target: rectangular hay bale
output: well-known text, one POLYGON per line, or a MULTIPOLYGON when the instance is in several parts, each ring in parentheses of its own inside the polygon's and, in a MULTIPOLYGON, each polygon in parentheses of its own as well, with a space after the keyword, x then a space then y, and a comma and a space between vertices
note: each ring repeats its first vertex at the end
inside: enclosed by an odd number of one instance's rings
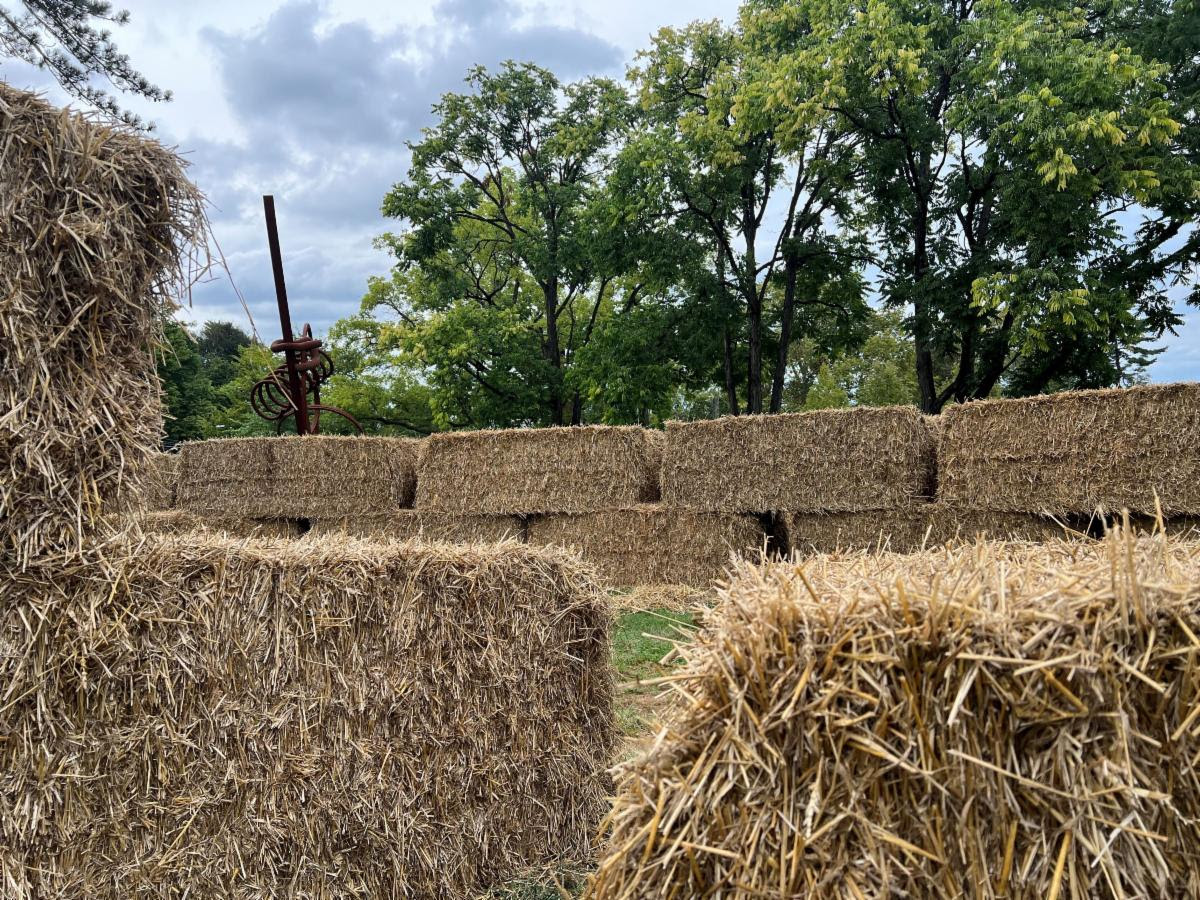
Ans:
POLYGON ((160 510, 146 513, 136 518, 137 525, 145 532, 159 534, 181 534, 198 530, 237 537, 267 537, 296 539, 307 533, 298 519, 261 519, 215 518, 202 516, 182 510, 160 510))
POLYGON ((34 573, 9 584, 0 614, 0 663, 11 657, 0 716, 0 884, 6 900, 52 897, 222 897, 475 898, 531 867, 586 861, 612 785, 606 771, 615 742, 608 603, 577 561, 558 551, 510 544, 480 547, 358 541, 248 541, 194 532, 184 536, 131 536, 73 572, 34 573))
POLYGON ((380 516, 367 516, 311 520, 312 534, 344 534, 389 539, 421 538, 427 540, 454 543, 493 543, 506 540, 524 541, 525 523, 521 517, 506 515, 454 515, 418 509, 404 509, 380 516))
POLYGON ((572 427, 459 432, 434 434, 423 442, 418 463, 416 508, 463 515, 496 514, 579 513, 626 507, 657 499, 662 433, 629 425, 572 427))
POLYGON ((1058 514, 1129 511, 1151 515, 1156 514, 1156 495, 1165 516, 1200 514, 1200 382, 1121 389, 1068 392, 1024 399, 980 401, 950 408, 944 415, 945 425, 939 451, 939 497, 950 504, 971 508, 1058 514))
POLYGON ((905 407, 826 410, 792 414, 728 417, 715 420, 667 423, 662 474, 662 500, 667 505, 712 511, 765 512, 788 510, 803 512, 854 512, 901 507, 929 494, 934 448, 931 426, 916 410, 905 407))
POLYGON ((915 555, 865 554, 744 568, 720 596, 697 642, 683 647, 684 669, 671 679, 681 703, 653 746, 621 769, 606 853, 589 891, 589 899, 716 896, 814 898, 1116 898, 1200 896, 1200 783, 1196 777, 1200 732, 1195 726, 1200 673, 1195 661, 1200 621, 1200 544, 1125 534, 1101 541, 963 545, 915 555))
POLYGON ((415 484, 415 462, 419 440, 379 437, 306 436, 302 437, 238 438, 194 442, 183 444, 178 505, 185 510, 225 518, 307 518, 376 515, 411 506, 415 484))
POLYGON ((587 513, 538 516, 530 519, 528 541, 534 545, 555 545, 579 552, 584 561, 596 571, 604 585, 614 588, 654 584, 706 587, 722 576, 731 563, 732 554, 755 554, 762 549, 765 535, 762 523, 755 516, 697 512, 646 504, 635 508, 587 513))

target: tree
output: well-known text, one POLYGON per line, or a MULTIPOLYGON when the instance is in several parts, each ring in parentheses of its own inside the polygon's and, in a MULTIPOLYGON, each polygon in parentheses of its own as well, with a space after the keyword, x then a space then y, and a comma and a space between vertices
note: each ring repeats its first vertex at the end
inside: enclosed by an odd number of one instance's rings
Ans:
MULTIPOLYGON (((1180 322, 1161 288, 1178 265, 1156 240, 1167 226, 1155 212, 1131 241, 1120 218, 1134 209, 1195 211, 1197 178, 1192 164, 1175 153, 1181 129, 1162 80, 1167 69, 1149 62, 1088 20, 1099 4, 1081 10, 1063 3, 996 0, 840 0, 750 0, 742 15, 768 85, 766 106, 801 128, 825 122, 862 149, 861 211, 877 250, 881 294, 889 307, 907 311, 906 326, 915 340, 914 366, 923 410, 937 413, 946 402, 989 396, 1009 373, 1022 373, 1010 383, 1020 392, 1043 390, 1090 358, 1145 358, 1146 344, 1180 322)), ((1114 377, 1121 367, 1104 373, 1084 365, 1089 381, 1114 377)))
POLYGON ((406 181, 396 185, 383 201, 383 212, 407 224, 403 231, 380 239, 397 260, 390 279, 373 279, 364 303, 364 312, 390 311, 397 317, 395 344, 429 374, 437 423, 443 427, 581 423, 586 392, 570 377, 574 360, 596 335, 598 325, 617 308, 635 302, 640 288, 623 279, 606 256, 606 211, 598 205, 615 138, 628 123, 629 107, 624 91, 610 80, 592 79, 565 85, 544 68, 508 62, 495 74, 476 67, 467 77, 471 92, 445 95, 434 108, 439 121, 412 145, 412 162, 406 181))
POLYGON ((915 372, 913 343, 903 331, 902 318, 897 312, 874 313, 866 324, 867 335, 855 348, 821 364, 813 376, 809 390, 796 398, 798 409, 815 409, 855 405, 870 406, 917 405, 919 401, 915 372))
MULTIPOLYGON (((621 194, 652 227, 645 241, 657 245, 683 235, 698 243, 703 264, 691 268, 686 289, 711 298, 722 330, 721 369, 729 412, 779 411, 799 306, 824 303, 818 272, 851 280, 855 267, 852 236, 835 227, 850 211, 844 200, 854 165, 854 149, 823 125, 783 130, 759 89, 756 57, 750 55, 742 33, 715 22, 697 22, 682 29, 662 29, 631 73, 641 99, 642 121, 620 157, 629 184, 621 194), (767 212, 779 207, 778 222, 772 235, 767 212)), ((837 291, 841 314, 848 320, 866 313, 862 298, 837 291)))
POLYGON ((167 344, 158 359, 158 374, 162 384, 165 419, 165 444, 169 447, 183 441, 200 439, 207 436, 207 422, 214 410, 215 397, 212 386, 206 375, 195 339, 183 326, 171 320, 165 327, 167 344))
POLYGON ((234 365, 242 348, 253 343, 252 337, 228 321, 205 321, 197 339, 197 346, 206 373, 214 388, 221 388, 231 380, 234 374, 234 365))
POLYGON ((113 9, 110 3, 99 0, 21 0, 22 13, 10 6, 0 5, 0 53, 23 60, 50 73, 68 94, 90 104, 102 112, 131 126, 149 129, 153 127, 121 108, 113 95, 91 83, 93 76, 102 76, 119 91, 144 97, 154 102, 168 102, 172 94, 154 85, 132 67, 128 56, 119 52, 104 24, 125 25, 130 18, 127 11, 113 9))

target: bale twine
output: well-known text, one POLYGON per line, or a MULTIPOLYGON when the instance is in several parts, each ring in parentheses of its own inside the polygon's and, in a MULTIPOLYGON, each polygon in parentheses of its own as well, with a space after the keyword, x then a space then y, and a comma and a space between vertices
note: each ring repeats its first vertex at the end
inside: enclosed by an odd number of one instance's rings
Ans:
POLYGON ((675 896, 1005 898, 1200 896, 1200 726, 1200 544, 1114 532, 1105 541, 962 545, 921 555, 865 554, 745 568, 722 595, 681 675, 670 677, 681 704, 649 751, 620 773, 609 844, 589 895, 597 900, 675 896))

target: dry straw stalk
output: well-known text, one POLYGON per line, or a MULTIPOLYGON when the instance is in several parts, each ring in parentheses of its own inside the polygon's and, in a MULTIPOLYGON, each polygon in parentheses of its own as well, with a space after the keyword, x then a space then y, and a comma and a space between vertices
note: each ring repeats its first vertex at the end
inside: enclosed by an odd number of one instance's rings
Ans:
POLYGON ((587 859, 611 786, 606 772, 614 742, 607 602, 578 565, 563 554, 511 544, 480 548, 342 540, 247 542, 194 533, 112 541, 80 568, 13 578, 0 611, 0 850, 0 893, 8 900, 60 897, 473 898, 529 866, 587 859))
POLYGON ((344 534, 389 539, 421 538, 426 540, 454 543, 491 543, 507 540, 524 541, 525 523, 521 517, 501 515, 453 515, 414 509, 396 510, 388 515, 334 519, 316 519, 311 522, 313 534, 344 534))
POLYGON ((878 510, 906 505, 930 492, 934 445, 930 423, 912 408, 864 408, 779 415, 730 417, 707 421, 667 423, 662 480, 662 500, 669 505, 712 511, 768 512, 782 510, 809 512, 878 510))
POLYGON ((195 531, 201 531, 240 537, 300 538, 306 531, 298 519, 255 519, 206 517, 180 510, 162 510, 148 512, 134 518, 134 523, 145 532, 160 534, 183 534, 195 531))
POLYGON ((38 97, 0 84, 0 555, 27 561, 38 555, 77 553, 113 510, 112 498, 121 497, 129 507, 140 504, 140 474, 160 441, 161 424, 154 356, 160 345, 162 321, 202 267, 205 229, 202 198, 184 176, 184 165, 177 156, 140 134, 52 108, 38 97))
POLYGON ((985 401, 954 407, 947 412, 939 453, 940 496, 949 503, 973 508, 1056 514, 1089 514, 1098 508, 1117 513, 1124 508, 1147 515, 1200 515, 1200 391, 1200 384, 1189 383, 1122 389, 1070 392, 1026 399, 985 401))
POLYGON ((744 569, 722 596, 682 674, 671 679, 680 707, 648 752, 623 770, 612 815, 610 848, 591 889, 592 898, 752 897, 1090 898, 1200 896, 1200 719, 1200 544, 1114 533, 1104 541, 965 545, 918 555, 870 554, 744 569))
POLYGON ((307 436, 303 437, 241 438, 194 442, 182 445, 179 506, 192 512, 226 518, 299 518, 372 516, 411 506, 415 482, 415 461, 419 442, 411 439, 371 437, 307 436))
POLYGON ((656 584, 706 587, 723 574, 736 554, 759 554, 766 539, 762 525, 754 516, 702 513, 651 504, 624 510, 612 510, 576 515, 553 515, 533 517, 529 526, 529 543, 539 545, 555 545, 577 551, 596 571, 604 585, 615 588, 656 584))
POLYGON ((662 433, 635 427, 588 426, 435 434, 423 442, 420 455, 416 507, 423 509, 461 515, 584 512, 625 507, 657 499, 662 433))

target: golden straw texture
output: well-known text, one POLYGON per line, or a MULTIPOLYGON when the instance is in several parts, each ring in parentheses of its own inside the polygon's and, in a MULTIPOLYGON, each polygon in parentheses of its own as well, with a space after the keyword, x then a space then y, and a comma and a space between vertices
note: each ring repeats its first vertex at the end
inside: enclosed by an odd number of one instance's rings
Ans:
POLYGON ((75 554, 117 509, 116 498, 129 508, 141 504, 140 480, 146 458, 158 448, 162 428, 154 357, 160 345, 162 321, 204 265, 205 228, 202 198, 185 177, 181 159, 143 135, 53 108, 37 97, 0 84, 0 555, 25 560, 44 554, 75 554))
POLYGON ((592 898, 740 897, 1103 898, 1200 896, 1200 637, 1200 544, 1114 533, 1104 541, 969 545, 918 555, 868 554, 744 568, 722 596, 680 675, 671 678, 680 706, 648 752, 623 770, 611 822, 610 848, 589 893, 592 898))
POLYGON ((1019 400, 990 400, 953 407, 944 414, 945 423, 939 451, 939 496, 949 503, 973 508, 1056 514, 1078 513, 1089 514, 1099 508, 1116 513, 1123 508, 1149 515, 1165 515, 1200 514, 1200 383, 1188 383, 1123 389, 1069 392, 1019 400))
POLYGON ((413 538, 454 543, 492 543, 504 540, 524 541, 525 524, 520 517, 501 515, 454 515, 415 509, 395 510, 386 516, 354 517, 339 519, 314 519, 311 524, 313 534, 344 534, 375 537, 388 540, 413 538))
POLYGON ((179 534, 199 530, 240 537, 263 537, 298 538, 307 533, 298 519, 287 519, 211 518, 180 510, 161 510, 149 512, 134 518, 135 523, 145 532, 162 534, 179 534))
POLYGON ((757 554, 762 550, 765 537, 762 525, 754 516, 703 513, 651 505, 623 510, 611 510, 578 515, 535 516, 529 523, 529 543, 537 545, 555 545, 575 550, 597 572, 602 583, 613 588, 652 584, 685 585, 706 588, 730 566, 733 554, 757 554))
POLYGON ((662 433, 635 427, 589 426, 434 434, 424 441, 420 453, 416 504, 417 508, 463 515, 559 512, 583 512, 624 507, 657 499, 662 433))
POLYGON ((0 894, 9 900, 50 897, 473 898, 529 866, 586 859, 612 784, 606 772, 614 742, 607 602, 578 565, 563 554, 511 544, 477 548, 343 540, 253 542, 195 534, 113 540, 84 565, 12 579, 0 616, 0 894))
POLYGON ((222 517, 269 518, 306 518, 380 515, 412 505, 418 441, 400 438, 323 436, 242 438, 195 442, 183 444, 178 505, 188 511, 222 517))
POLYGON ((713 511, 767 512, 785 510, 804 512, 852 512, 900 507, 930 493, 934 446, 931 427, 915 409, 898 407, 845 409, 778 415, 730 417, 707 421, 667 423, 662 476, 662 501, 668 505, 713 511))

